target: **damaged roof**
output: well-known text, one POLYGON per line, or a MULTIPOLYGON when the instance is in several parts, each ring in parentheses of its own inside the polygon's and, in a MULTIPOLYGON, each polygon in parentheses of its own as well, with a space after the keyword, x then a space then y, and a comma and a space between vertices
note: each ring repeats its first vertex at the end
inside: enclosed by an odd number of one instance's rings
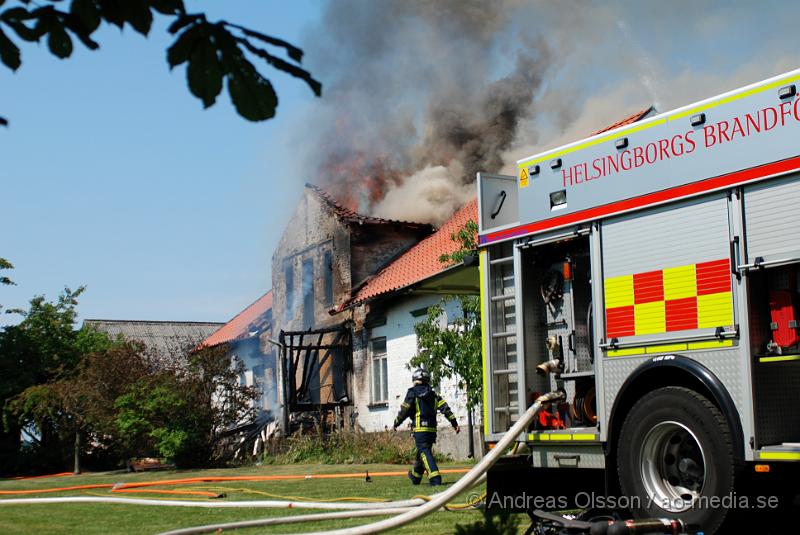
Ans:
POLYGON ((260 332, 264 326, 268 321, 267 315, 271 311, 273 302, 273 292, 270 290, 222 326, 202 342, 201 346, 208 347, 212 347, 220 344, 250 337, 254 331, 260 332))
MULTIPOLYGON (((438 230, 411 248, 357 289, 351 299, 338 306, 334 312, 339 312, 383 295, 408 288, 440 273, 449 267, 439 261, 440 255, 452 253, 458 249, 459 245, 451 239, 451 235, 462 228, 470 220, 478 222, 477 199, 473 199, 459 210, 438 230)), ((650 106, 592 134, 595 135, 637 122, 648 117, 656 112, 655 107, 650 106)))
POLYGON ((454 252, 459 249, 459 244, 451 239, 451 235, 461 229, 469 220, 478 221, 477 199, 474 199, 460 209, 437 231, 419 242, 374 276, 364 283, 350 300, 337 307, 337 312, 388 293, 403 289, 437 274, 448 267, 439 261, 440 255, 454 252))
POLYGON ((332 212, 337 217, 345 223, 366 224, 379 224, 396 225, 408 228, 428 231, 432 231, 433 227, 429 224, 386 219, 360 214, 342 205, 330 194, 318 186, 306 182, 305 187, 316 195, 332 212))

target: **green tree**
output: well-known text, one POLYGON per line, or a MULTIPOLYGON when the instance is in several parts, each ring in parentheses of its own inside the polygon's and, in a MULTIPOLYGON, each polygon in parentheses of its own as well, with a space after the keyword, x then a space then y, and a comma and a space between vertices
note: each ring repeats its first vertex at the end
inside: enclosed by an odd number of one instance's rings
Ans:
MULTIPOLYGON (((281 39, 224 20, 208 21, 204 13, 188 13, 183 0, 72 0, 67 8, 62 0, 11 0, 13 5, 0 12, 0 62, 15 72, 21 65, 22 58, 18 42, 39 43, 46 40, 48 50, 56 57, 64 60, 72 55, 74 38, 91 50, 99 49, 99 44, 92 38, 102 23, 114 25, 122 30, 126 25, 144 36, 149 35, 154 18, 163 17, 171 21, 167 31, 176 37, 166 54, 170 69, 185 63, 189 90, 207 107, 214 104, 226 80, 229 95, 239 115, 251 121, 262 121, 274 117, 278 102, 278 98, 270 82, 253 64, 253 59, 304 81, 318 97, 323 87, 309 72, 299 66, 304 55, 301 49, 281 39), (284 59, 274 53, 275 49, 283 50, 288 58, 284 59), (4 27, 17 37, 17 43, 5 32, 4 27)), ((0 125, 7 125, 8 121, 0 116, 0 125)), ((7 0, 0 0, 1 7, 7 0)))
POLYGON ((116 432, 114 404, 116 399, 126 391, 129 385, 146 376, 155 369, 154 360, 140 343, 109 339, 106 335, 84 326, 79 333, 79 339, 98 339, 82 348, 83 355, 75 371, 67 377, 42 386, 52 390, 54 406, 58 409, 60 435, 65 438, 74 437, 73 452, 73 471, 78 474, 81 470, 81 457, 91 456, 95 464, 106 465, 116 462, 121 456, 121 442, 116 432))
POLYGON ((40 453, 39 464, 43 467, 62 463, 62 452, 72 450, 64 441, 73 439, 76 425, 73 415, 65 410, 59 384, 73 376, 84 355, 107 348, 110 342, 104 334, 75 330, 77 299, 84 290, 82 286, 74 291, 66 288, 55 302, 47 301, 44 296, 33 297, 28 311, 20 311, 24 319, 17 325, 4 327, 0 335, 0 402, 3 406, 3 431, 0 441, 0 463, 5 468, 12 466, 12 460, 18 460, 20 453, 20 432, 25 429, 33 431, 28 438, 34 442, 34 450, 40 453))
POLYGON ((206 466, 220 460, 219 439, 225 431, 252 419, 256 415, 253 403, 257 396, 256 389, 239 385, 239 375, 243 370, 241 362, 232 358, 222 346, 189 353, 186 366, 169 370, 159 370, 136 381, 115 401, 117 434, 124 446, 126 457, 159 456, 173 460, 180 467, 206 466))
POLYGON ((440 255, 439 261, 444 264, 450 266, 460 263, 468 256, 475 255, 477 250, 477 240, 478 226, 474 221, 468 220, 465 225, 454 232, 450 236, 451 240, 458 244, 458 248, 453 252, 440 255))
POLYGON ((455 378, 459 388, 467 394, 467 408, 471 411, 482 402, 482 372, 481 349, 480 312, 479 298, 473 296, 446 296, 438 303, 428 308, 426 319, 414 326, 418 339, 419 351, 410 361, 410 367, 423 367, 431 373, 432 381, 437 384, 443 379, 455 378), (442 325, 441 318, 445 316, 445 306, 452 301, 458 302, 459 313, 454 317, 447 317, 447 325, 442 325))
MULTIPOLYGON (((424 367, 431 373, 432 381, 437 384, 441 379, 455 378, 460 389, 466 392, 468 412, 471 418, 473 410, 481 404, 483 388, 482 378, 481 343, 481 310, 479 297, 471 295, 444 296, 439 303, 428 308, 426 319, 414 326, 418 341, 419 352, 410 360, 409 367, 424 367), (454 317, 448 317, 446 324, 442 322, 448 302, 458 301, 459 313, 454 317)), ((442 255, 439 259, 444 265, 453 265, 464 261, 467 256, 474 255, 477 247, 477 225, 471 219, 463 227, 452 234, 451 239, 459 246, 454 252, 442 255)))
POLYGON ((171 374, 163 373, 156 376, 149 376, 132 385, 125 394, 121 395, 115 402, 117 431, 129 456, 160 456, 175 460, 186 448, 191 428, 186 420, 192 409, 187 406, 187 399, 182 395, 180 382, 171 374))

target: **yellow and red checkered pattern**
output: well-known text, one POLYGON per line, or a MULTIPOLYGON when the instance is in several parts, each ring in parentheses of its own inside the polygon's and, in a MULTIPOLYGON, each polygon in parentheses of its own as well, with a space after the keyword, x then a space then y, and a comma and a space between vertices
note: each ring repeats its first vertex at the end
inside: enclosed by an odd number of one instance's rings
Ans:
POLYGON ((685 330, 725 326, 733 324, 733 308, 730 263, 729 258, 604 279, 604 287, 606 314, 606 335, 608 339, 638 335, 655 334, 685 330))

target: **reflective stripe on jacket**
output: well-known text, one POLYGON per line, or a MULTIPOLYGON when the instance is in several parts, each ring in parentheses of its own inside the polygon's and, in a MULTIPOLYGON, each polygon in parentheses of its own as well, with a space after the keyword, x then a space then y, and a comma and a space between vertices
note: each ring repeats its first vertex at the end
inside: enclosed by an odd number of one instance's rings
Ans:
POLYGON ((448 405, 428 384, 416 384, 408 390, 394 423, 396 428, 407 418, 412 418, 414 432, 437 432, 437 411, 441 412, 448 420, 455 429, 457 421, 448 405))

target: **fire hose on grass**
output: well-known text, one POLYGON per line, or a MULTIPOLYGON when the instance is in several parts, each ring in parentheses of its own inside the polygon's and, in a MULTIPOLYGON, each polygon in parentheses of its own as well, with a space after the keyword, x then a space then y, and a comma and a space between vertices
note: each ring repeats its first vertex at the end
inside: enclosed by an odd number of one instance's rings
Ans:
MULTIPOLYGON (((108 489, 114 493, 152 493, 176 495, 199 495, 217 498, 226 496, 217 492, 206 492, 209 490, 251 493, 276 499, 270 500, 255 500, 219 502, 163 499, 157 498, 128 499, 96 494, 92 496, 66 496, 42 498, 18 498, 0 499, 0 505, 50 504, 55 503, 100 503, 211 508, 298 508, 344 510, 408 507, 420 505, 437 496, 418 495, 409 499, 393 501, 384 499, 357 497, 341 497, 328 500, 298 496, 288 496, 244 488, 218 487, 190 487, 186 490, 167 490, 150 488, 156 486, 203 482, 263 481, 278 479, 324 479, 328 476, 339 478, 346 477, 364 477, 360 473, 358 474, 323 474, 319 475, 206 477, 113 484, 109 483, 23 490, 0 490, 0 496, 11 495, 26 495, 81 490, 108 489)), ((472 502, 462 504, 448 504, 447 509, 457 510, 473 506, 472 502)), ((405 475, 407 472, 379 472, 371 474, 373 477, 384 476, 405 475)), ((468 470, 452 469, 441 471, 445 473, 464 473, 468 470)), ((482 483, 485 476, 476 481, 475 485, 482 483)))
MULTIPOLYGON (((499 458, 504 455, 505 451, 530 424, 544 405, 565 399, 564 391, 557 391, 540 396, 528 409, 487 455, 474 467, 447 490, 433 496, 427 503, 409 508, 398 508, 393 513, 391 508, 379 510, 360 511, 342 514, 332 518, 354 518, 366 516, 397 514, 391 518, 360 526, 335 530, 309 533, 304 535, 367 535, 395 529, 419 519, 446 506, 451 499, 475 485, 499 458)), ((293 522, 324 520, 318 515, 304 515, 304 520, 296 517, 269 518, 185 528, 162 533, 161 535, 188 535, 259 526, 276 525, 293 522)), ((322 515, 329 515, 334 513, 322 513, 322 515)), ((370 504, 373 510, 375 504, 370 504)))
MULTIPOLYGON (((318 499, 295 496, 284 496, 247 489, 232 489, 216 487, 204 487, 206 488, 248 492, 267 495, 279 499, 273 500, 253 500, 220 502, 160 499, 150 498, 134 499, 100 495, 92 496, 67 496, 40 498, 20 498, 0 499, 0 505, 21 505, 67 503, 97 503, 209 508, 281 508, 290 509, 295 508, 341 510, 367 510, 411 507, 421 505, 437 496, 416 496, 410 499, 393 501, 354 497, 342 497, 327 501, 318 499)), ((196 493, 195 491, 170 491, 158 489, 127 488, 121 485, 99 484, 46 489, 11 491, 4 491, 0 494, 23 494, 72 490, 110 489, 114 492, 143 492, 179 494, 196 493)), ((149 487, 155 484, 175 484, 177 480, 167 481, 161 482, 132 483, 124 485, 138 487, 142 486, 149 487)), ((471 502, 463 504, 448 504, 447 508, 457 510, 472 506, 471 502)), ((202 495, 218 497, 218 493, 203 492, 202 495)), ((196 478, 206 481, 223 478, 196 478)), ((474 485, 481 484, 485 478, 480 478, 474 485)))
POLYGON ((302 501, 268 500, 220 501, 195 501, 183 500, 123 498, 108 496, 63 496, 60 497, 1 499, 0 505, 46 504, 65 503, 101 503, 157 506, 215 508, 250 508, 315 509, 353 511, 373 509, 386 509, 421 506, 426 501, 420 498, 390 502, 324 502, 302 501))
MULTIPOLYGON (((563 392, 553 392, 538 398, 488 455, 448 490, 431 496, 388 502, 325 502, 319 501, 255 500, 228 502, 217 502, 153 499, 139 499, 98 496, 70 496, 46 498, 22 498, 0 499, 0 505, 63 503, 104 503, 161 506, 215 508, 297 508, 339 510, 339 513, 323 513, 276 518, 272 518, 195 527, 168 532, 172 534, 204 533, 229 529, 344 518, 397 515, 392 518, 369 525, 326 533, 376 533, 404 525, 442 508, 462 509, 475 504, 448 504, 451 498, 483 482, 489 469, 533 419, 545 404, 565 399, 563 392)), ((238 477, 192 478, 120 485, 119 489, 148 487, 153 485, 222 481, 310 478, 306 476, 273 476, 251 477, 238 477)), ((66 488, 26 491, 4 491, 3 494, 27 494, 58 491, 66 488)), ((106 484, 71 487, 77 489, 114 487, 106 484)), ((340 474, 326 474, 317 478, 345 477, 340 474)), ((377 473, 373 475, 396 475, 377 473)))
MULTIPOLYGON (((68 486, 39 489, 17 490, 0 490, 0 496, 11 495, 25 495, 93 489, 110 489, 114 492, 124 492, 134 489, 142 489, 156 486, 175 485, 194 483, 255 481, 261 482, 267 481, 306 480, 329 479, 341 479, 365 476, 361 473, 332 473, 330 474, 280 475, 260 476, 214 476, 122 483, 117 484, 107 483, 68 486)), ((395 476, 406 476, 406 471, 387 471, 385 472, 373 472, 370 477, 395 476)), ((467 469, 444 469, 440 473, 466 473, 467 469)), ((59 477, 65 475, 74 475, 70 474, 56 474, 48 476, 36 476, 32 478, 14 478, 17 479, 33 479, 47 477, 59 477)))

